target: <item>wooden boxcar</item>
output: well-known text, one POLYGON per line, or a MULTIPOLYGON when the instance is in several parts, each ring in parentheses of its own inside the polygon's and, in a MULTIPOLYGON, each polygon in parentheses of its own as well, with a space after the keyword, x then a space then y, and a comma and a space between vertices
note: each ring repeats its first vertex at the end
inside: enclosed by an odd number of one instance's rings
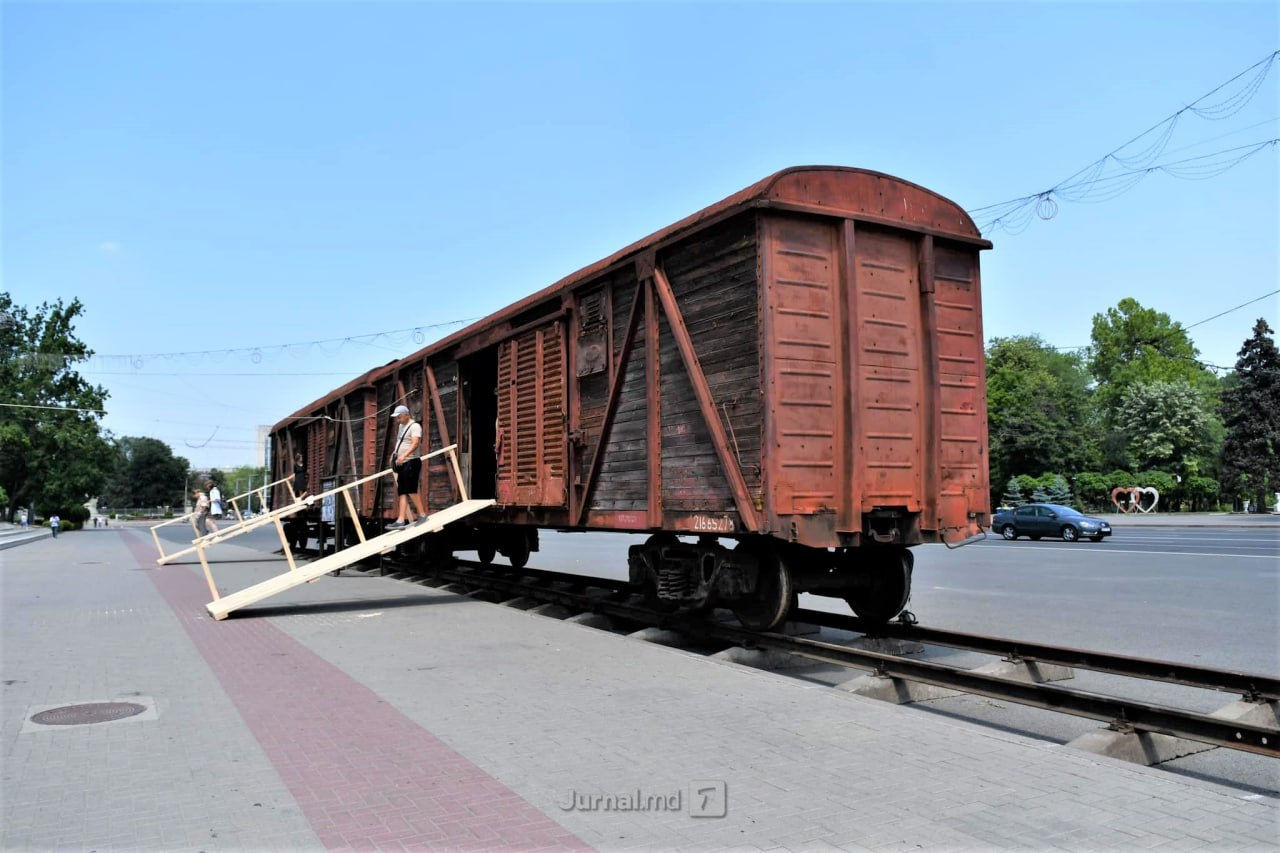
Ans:
MULTIPOLYGON (((730 606, 748 626, 774 627, 801 591, 840 596, 867 620, 892 619, 910 595, 911 544, 964 541, 989 523, 985 380, 978 253, 989 246, 961 207, 923 188, 883 174, 840 167, 800 167, 781 171, 409 357, 377 368, 281 421, 272 429, 276 477, 287 475, 295 449, 305 457, 310 490, 387 467, 394 405, 406 403, 429 437, 429 450, 457 442, 470 495, 498 500, 476 525, 447 532, 429 546, 431 555, 475 547, 487 561, 498 551, 520 566, 537 546, 537 529, 651 532, 647 544, 629 549, 630 576, 656 599, 681 607, 730 606)), ((429 507, 438 509, 458 499, 446 462, 437 458, 424 468, 421 492, 429 507)), ((359 510, 369 521, 390 518, 394 491, 389 481, 365 488, 359 510)))

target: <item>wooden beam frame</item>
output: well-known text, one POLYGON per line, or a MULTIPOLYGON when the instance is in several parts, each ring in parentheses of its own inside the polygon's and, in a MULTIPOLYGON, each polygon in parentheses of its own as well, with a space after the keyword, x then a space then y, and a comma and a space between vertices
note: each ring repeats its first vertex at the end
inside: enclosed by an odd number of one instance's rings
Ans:
POLYGON ((929 523, 941 531, 939 494, 941 490, 941 389, 938 354, 940 342, 935 296, 934 261, 934 239, 932 235, 922 235, 919 250, 918 279, 922 334, 922 382, 928 396, 928 405, 923 406, 924 411, 921 483, 922 507, 922 527, 929 523))
POLYGON ((653 270, 653 282, 694 391, 702 416, 711 435, 712 443, 720 462, 740 516, 748 531, 755 532, 760 529, 759 520, 738 463, 731 451, 724 425, 716 411, 713 398, 670 284, 662 268, 659 264, 653 270))
MULTIPOLYGON (((440 397, 434 372, 430 364, 425 364, 425 377, 433 411, 441 441, 442 447, 451 444, 449 429, 440 397)), ((455 474, 454 487, 454 494, 461 494, 465 500, 466 489, 461 479, 461 475, 456 462, 452 468, 455 474)), ((425 437, 429 447, 429 427, 425 437)), ((429 510, 429 501, 430 493, 428 488, 427 501, 429 510)))
POLYGON ((661 389, 658 309, 655 305, 654 290, 650 277, 644 287, 645 303, 646 399, 646 431, 648 462, 647 520, 650 528, 660 528, 663 523, 662 489, 661 389))
POLYGON ((638 282, 634 293, 622 347, 617 360, 617 369, 613 377, 598 440, 592 458, 591 466, 583 489, 581 502, 577 510, 577 517, 573 519, 574 526, 581 525, 594 487, 599 475, 606 442, 610 434, 620 395, 621 388, 625 379, 626 367, 634 341, 639 315, 639 309, 643 295, 644 282, 638 282))

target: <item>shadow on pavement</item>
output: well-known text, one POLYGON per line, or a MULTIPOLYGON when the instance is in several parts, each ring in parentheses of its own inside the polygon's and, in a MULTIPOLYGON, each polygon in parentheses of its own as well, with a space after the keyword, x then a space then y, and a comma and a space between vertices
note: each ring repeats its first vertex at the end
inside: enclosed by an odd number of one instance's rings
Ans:
POLYGON ((395 608, 454 603, 458 601, 471 601, 464 596, 444 594, 433 595, 410 595, 391 598, 379 598, 355 599, 243 608, 235 611, 228 616, 228 621, 240 618, 288 616, 337 613, 364 610, 372 611, 395 608))

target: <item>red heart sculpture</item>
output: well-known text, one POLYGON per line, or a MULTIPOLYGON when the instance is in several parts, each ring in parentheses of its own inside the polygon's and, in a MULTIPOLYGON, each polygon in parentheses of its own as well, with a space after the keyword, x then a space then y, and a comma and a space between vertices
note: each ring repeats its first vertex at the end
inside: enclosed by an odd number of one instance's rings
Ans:
POLYGON ((1120 512, 1125 513, 1131 512, 1140 499, 1141 491, 1127 487, 1117 487, 1112 490, 1110 497, 1112 502, 1120 512), (1126 499, 1122 504, 1121 500, 1122 497, 1126 499))

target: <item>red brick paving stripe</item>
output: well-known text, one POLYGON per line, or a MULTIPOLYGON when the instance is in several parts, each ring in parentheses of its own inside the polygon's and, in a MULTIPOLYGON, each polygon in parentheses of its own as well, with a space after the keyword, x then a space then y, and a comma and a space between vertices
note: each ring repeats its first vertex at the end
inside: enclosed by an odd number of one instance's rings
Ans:
MULTIPOLYGON (((239 711, 323 844, 329 849, 406 849, 438 847, 453 849, 589 849, 576 837, 372 692, 262 617, 215 622, 203 608, 209 594, 203 579, 185 568, 170 567, 148 573, 239 711)), ((141 566, 155 568, 150 543, 127 531, 120 533, 141 566)))

